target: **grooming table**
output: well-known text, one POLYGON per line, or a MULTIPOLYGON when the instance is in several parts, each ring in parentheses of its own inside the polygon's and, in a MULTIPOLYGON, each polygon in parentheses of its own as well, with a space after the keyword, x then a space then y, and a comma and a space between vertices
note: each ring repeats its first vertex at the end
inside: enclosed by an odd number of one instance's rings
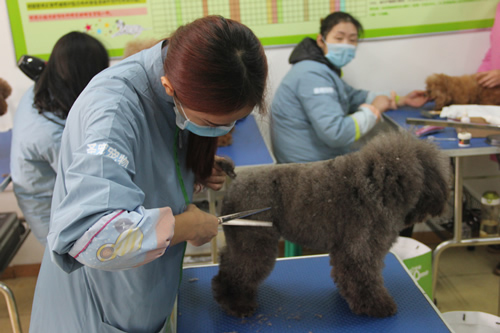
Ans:
POLYGON ((300 332, 304 333, 335 332, 424 332, 428 333, 441 332, 451 332, 432 303, 415 283, 402 263, 394 254, 390 253, 385 257, 385 268, 383 273, 386 286, 398 305, 397 315, 387 318, 373 318, 353 314, 345 301, 340 295, 330 276, 329 255, 295 257, 279 259, 272 273, 259 288, 258 293, 259 306, 256 313, 250 318, 236 318, 225 314, 213 298, 211 290, 211 280, 218 272, 218 265, 192 267, 184 269, 178 299, 177 332, 181 333, 218 332, 236 333, 255 332, 300 332))
POLYGON ((231 145, 224 147, 218 147, 216 154, 219 156, 228 157, 232 159, 236 167, 241 167, 271 164, 275 163, 273 156, 270 153, 258 127, 254 115, 251 114, 246 117, 237 121, 232 134, 233 142, 231 145))

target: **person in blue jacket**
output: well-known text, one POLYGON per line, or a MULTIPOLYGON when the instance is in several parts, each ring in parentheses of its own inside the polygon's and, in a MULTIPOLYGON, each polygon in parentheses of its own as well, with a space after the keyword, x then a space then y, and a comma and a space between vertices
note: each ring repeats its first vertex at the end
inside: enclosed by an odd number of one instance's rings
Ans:
POLYGON ((370 131, 380 119, 382 112, 404 105, 419 107, 428 100, 424 91, 414 91, 400 98, 393 92, 381 94, 353 88, 341 79, 341 68, 354 59, 358 38, 362 35, 363 29, 360 23, 348 13, 334 12, 321 21, 320 33, 316 39, 306 38, 295 47, 289 59, 293 66, 283 79, 274 96, 271 111, 271 138, 274 155, 279 163, 308 162, 330 159, 349 152, 351 144, 370 131))
POLYGON ((216 216, 203 212, 190 203, 196 184, 220 190, 226 176, 214 163, 218 137, 230 131, 236 121, 246 116, 256 107, 263 112, 267 71, 267 61, 262 45, 249 28, 235 21, 218 16, 207 16, 179 28, 168 39, 129 57, 95 76, 76 101, 68 117, 62 138, 58 171, 54 193, 48 241, 35 291, 30 327, 31 332, 162 332, 172 323, 169 319, 179 286, 186 240, 196 247, 208 242, 218 233, 218 220, 216 216))
POLYGON ((70 32, 59 39, 54 46, 47 64, 36 84, 28 89, 22 98, 15 114, 12 140, 10 169, 17 201, 31 230, 40 243, 45 245, 49 227, 51 203, 57 168, 61 137, 69 111, 75 100, 95 74, 109 66, 109 57, 103 45, 96 39, 84 33, 76 32, 70 32))

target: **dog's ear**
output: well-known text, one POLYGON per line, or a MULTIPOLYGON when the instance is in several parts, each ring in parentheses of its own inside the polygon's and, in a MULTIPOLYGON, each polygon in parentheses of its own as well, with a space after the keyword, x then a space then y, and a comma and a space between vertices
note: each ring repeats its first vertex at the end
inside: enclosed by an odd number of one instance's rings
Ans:
POLYGON ((432 74, 426 78, 426 90, 430 99, 434 100, 436 97, 435 93, 436 95, 438 85, 438 81, 439 79, 438 74, 432 74))
POLYGON ((435 101, 436 106, 434 107, 438 110, 442 109, 444 106, 449 105, 453 102, 453 97, 451 91, 450 93, 451 82, 453 78, 447 75, 443 74, 433 74, 426 79, 426 89, 430 99, 435 101))

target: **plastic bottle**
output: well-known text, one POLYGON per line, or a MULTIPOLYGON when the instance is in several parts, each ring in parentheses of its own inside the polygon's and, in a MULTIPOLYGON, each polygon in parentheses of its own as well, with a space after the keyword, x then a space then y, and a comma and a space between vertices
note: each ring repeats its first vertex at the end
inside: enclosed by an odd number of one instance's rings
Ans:
POLYGON ((499 231, 500 207, 500 197, 497 192, 492 191, 488 191, 483 194, 481 201, 481 216, 480 233, 480 237, 488 237, 497 236, 499 231))

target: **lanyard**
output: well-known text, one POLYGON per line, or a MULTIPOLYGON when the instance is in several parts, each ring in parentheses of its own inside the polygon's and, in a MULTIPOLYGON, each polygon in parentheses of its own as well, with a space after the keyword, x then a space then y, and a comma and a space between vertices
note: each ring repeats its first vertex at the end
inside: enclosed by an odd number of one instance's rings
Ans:
MULTIPOLYGON (((180 168, 180 165, 178 157, 178 153, 179 143, 181 143, 180 138, 180 130, 177 126, 176 129, 174 144, 174 157, 176 168, 176 173, 182 190, 186 206, 190 204, 190 201, 186 191, 183 179, 180 168)), ((182 281, 183 269, 183 264, 184 258, 180 265, 180 275, 178 289, 182 281)), ((184 248, 182 257, 183 259, 185 254, 187 242, 184 242, 184 248)), ((168 326, 170 323, 170 315, 167 321, 167 332, 168 330, 168 326)))
POLYGON ((186 205, 186 206, 190 204, 190 201, 186 191, 183 179, 180 168, 180 165, 178 157, 178 150, 179 144, 178 146, 180 134, 180 130, 177 126, 176 130, 174 144, 174 157, 177 177, 179 181, 183 194, 186 205))

